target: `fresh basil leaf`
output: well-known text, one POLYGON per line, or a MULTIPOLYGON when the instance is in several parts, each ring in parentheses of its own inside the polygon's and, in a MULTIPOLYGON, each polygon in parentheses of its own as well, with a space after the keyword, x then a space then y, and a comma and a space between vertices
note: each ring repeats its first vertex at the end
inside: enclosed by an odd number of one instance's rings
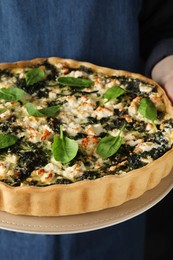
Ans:
POLYGON ((26 84, 29 85, 33 85, 35 83, 45 80, 46 76, 45 71, 39 68, 34 68, 29 70, 28 70, 26 74, 26 84))
POLYGON ((138 108, 138 112, 145 117, 153 122, 157 119, 157 110, 153 102, 148 98, 142 98, 141 102, 140 103, 138 108))
POLYGON ((0 91, 0 99, 2 99, 8 101, 17 101, 22 100, 22 99, 26 93, 22 89, 15 87, 13 88, 1 88, 0 91))
POLYGON ((60 127, 60 137, 54 136, 54 141, 52 145, 52 147, 53 155, 56 161, 59 161, 63 163, 67 163, 71 161, 76 155, 78 150, 78 143, 74 140, 71 139, 67 137, 64 137, 62 129, 62 127, 60 127))
POLYGON ((58 80, 59 83, 64 86, 77 87, 85 88, 86 87, 90 87, 93 83, 93 81, 89 79, 78 78, 70 77, 59 77, 58 80))
POLYGON ((123 140, 121 136, 119 135, 115 137, 114 137, 110 135, 106 136, 100 140, 99 144, 97 145, 96 152, 101 156, 105 158, 107 158, 111 156, 116 153, 122 144, 123 140))
POLYGON ((16 143, 17 139, 17 137, 9 134, 2 134, 1 132, 0 137, 0 149, 2 149, 10 146, 16 143))
POLYGON ((27 103, 25 106, 29 115, 37 117, 55 117, 60 108, 60 106, 53 106, 42 109, 36 109, 34 105, 31 103, 27 103))
POLYGON ((112 100, 124 94, 125 93, 127 92, 122 88, 118 86, 114 86, 110 88, 104 93, 103 97, 107 99, 107 102, 112 100))

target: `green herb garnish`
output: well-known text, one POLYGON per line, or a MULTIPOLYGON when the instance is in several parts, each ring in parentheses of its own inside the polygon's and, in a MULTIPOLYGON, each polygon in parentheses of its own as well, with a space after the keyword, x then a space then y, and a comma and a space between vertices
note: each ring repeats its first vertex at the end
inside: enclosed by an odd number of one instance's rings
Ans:
POLYGON ((46 108, 40 109, 36 109, 34 105, 31 103, 27 103, 25 106, 29 115, 37 117, 55 117, 57 114, 60 108, 60 106, 51 106, 46 108))
POLYGON ((71 161, 76 155, 78 150, 78 144, 76 141, 64 136, 63 134, 62 127, 61 125, 60 127, 60 137, 54 136, 54 143, 53 141, 52 147, 53 155, 56 161, 59 161, 63 163, 67 163, 71 161))
POLYGON ((118 86, 114 86, 110 88, 104 93, 103 97, 107 99, 107 102, 112 100, 116 98, 117 98, 127 92, 122 88, 118 86))
POLYGON ((93 83, 93 81, 89 79, 78 78, 70 77, 59 77, 58 80, 59 83, 64 86, 77 87, 81 88, 90 87, 93 83))
POLYGON ((10 146, 16 143, 17 139, 17 137, 9 134, 0 134, 0 149, 2 149, 10 146))
POLYGON ((6 110, 7 112, 7 108, 0 108, 0 114, 4 113, 6 110))
POLYGON ((121 137, 121 133, 123 130, 125 126, 125 124, 120 130, 117 136, 116 137, 109 135, 108 135, 101 139, 97 146, 96 151, 99 155, 105 158, 107 158, 113 155, 118 151, 121 146, 123 142, 123 138, 121 137))
POLYGON ((2 99, 8 101, 18 101, 22 100, 22 98, 26 95, 25 91, 22 90, 22 89, 15 87, 13 88, 1 88, 0 91, 0 99, 2 99))
POLYGON ((140 103, 138 108, 138 112, 145 117, 150 120, 154 123, 154 122, 157 118, 157 110, 153 102, 148 98, 142 98, 141 102, 140 103))
POLYGON ((29 70, 28 70, 26 74, 26 84, 29 85, 33 85, 35 83, 45 80, 46 76, 45 71, 39 68, 34 68, 29 70))

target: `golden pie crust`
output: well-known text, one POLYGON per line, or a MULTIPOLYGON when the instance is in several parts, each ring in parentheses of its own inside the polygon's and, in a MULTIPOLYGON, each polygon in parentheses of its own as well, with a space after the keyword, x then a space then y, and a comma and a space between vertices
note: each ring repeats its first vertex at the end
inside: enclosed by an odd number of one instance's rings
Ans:
MULTIPOLYGON (((132 199, 138 198, 145 192, 153 188, 159 184, 161 180, 169 174, 173 166, 173 148, 161 157, 149 164, 139 169, 134 170, 122 175, 110 175, 94 180, 87 180, 76 182, 72 184, 57 184, 45 187, 24 186, 20 187, 13 187, 0 181, 0 210, 14 214, 40 216, 58 216, 80 214, 104 209, 120 205, 132 199)), ((13 63, 0 64, 0 69, 6 69, 27 67, 47 60, 50 64, 64 63, 71 67, 76 68, 82 65, 87 66, 93 69, 93 71, 100 72, 107 75, 128 76, 133 77, 158 86, 158 90, 165 102, 167 112, 173 119, 173 108, 164 91, 164 90, 153 81, 141 75, 128 72, 101 67, 85 62, 80 62, 73 60, 52 57, 47 59, 36 59, 29 61, 24 61, 13 63)))

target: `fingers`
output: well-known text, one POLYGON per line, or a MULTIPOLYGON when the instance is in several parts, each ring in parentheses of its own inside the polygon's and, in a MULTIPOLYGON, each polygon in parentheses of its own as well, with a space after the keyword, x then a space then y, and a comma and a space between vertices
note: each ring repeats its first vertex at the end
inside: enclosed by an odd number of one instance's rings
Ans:
POLYGON ((151 74, 153 80, 157 82, 164 88, 169 98, 173 105, 173 55, 170 55, 157 63, 154 67, 151 74))
POLYGON ((165 90, 169 98, 173 105, 173 75, 172 77, 168 79, 165 83, 163 87, 165 90))

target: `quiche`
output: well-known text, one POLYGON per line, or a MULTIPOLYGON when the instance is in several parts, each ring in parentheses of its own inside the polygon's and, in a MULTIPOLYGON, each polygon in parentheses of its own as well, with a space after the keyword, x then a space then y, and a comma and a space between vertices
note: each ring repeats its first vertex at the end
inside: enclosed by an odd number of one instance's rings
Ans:
POLYGON ((155 82, 141 75, 128 72, 101 67, 88 63, 54 57, 50 57, 12 63, 0 64, 0 210, 14 214, 40 216, 57 216, 79 214, 95 211, 117 206, 128 201, 139 197, 145 192, 159 184, 162 179, 170 173, 173 165, 173 109, 163 89, 155 82))

